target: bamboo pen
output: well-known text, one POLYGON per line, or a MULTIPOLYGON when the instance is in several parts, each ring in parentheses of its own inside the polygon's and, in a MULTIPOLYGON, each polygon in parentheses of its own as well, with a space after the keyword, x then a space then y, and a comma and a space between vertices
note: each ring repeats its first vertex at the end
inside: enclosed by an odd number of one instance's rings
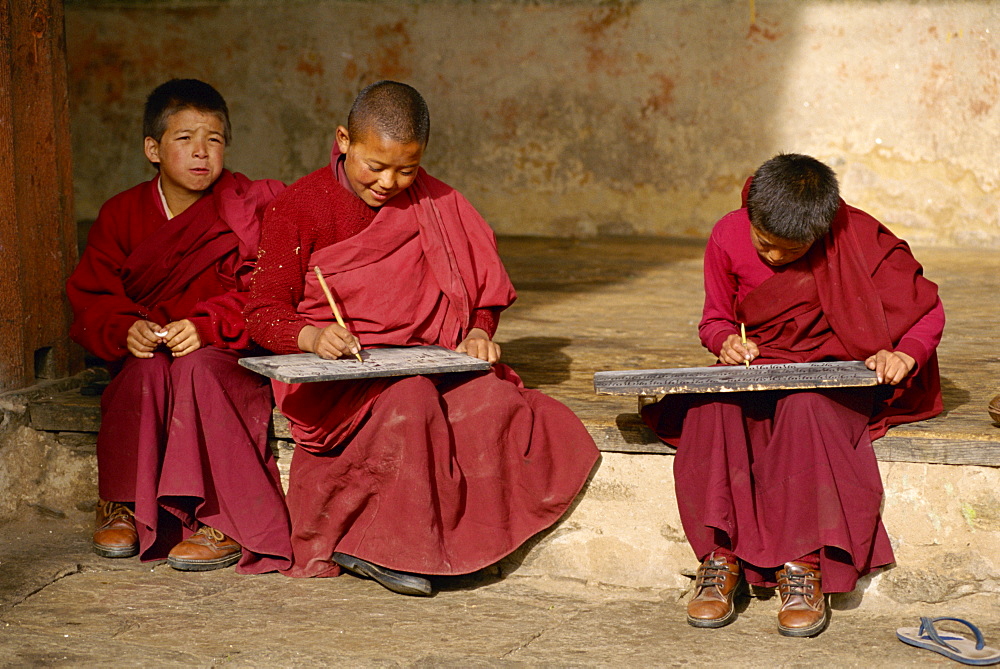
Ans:
MULTIPOLYGON (((741 342, 746 351, 746 346, 747 342, 744 323, 740 322, 740 326, 741 342)), ((750 365, 750 360, 745 358, 744 362, 747 369, 750 365)))
MULTIPOLYGON (((320 285, 326 297, 338 325, 347 330, 347 327, 342 317, 329 287, 322 273, 321 268, 317 265, 314 270, 320 285)), ((363 362, 360 351, 354 354, 359 362, 363 362)))

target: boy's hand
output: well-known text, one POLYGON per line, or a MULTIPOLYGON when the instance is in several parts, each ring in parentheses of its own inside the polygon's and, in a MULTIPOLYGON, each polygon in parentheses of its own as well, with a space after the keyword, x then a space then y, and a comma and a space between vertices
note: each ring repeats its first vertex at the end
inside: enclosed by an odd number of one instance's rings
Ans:
POLYGON ((915 365, 915 360, 910 356, 899 351, 889 351, 883 349, 868 358, 865 363, 869 369, 876 371, 878 382, 893 385, 897 385, 901 381, 911 372, 915 365))
POLYGON ((152 358, 154 349, 165 341, 163 337, 156 335, 165 328, 151 321, 139 319, 128 329, 126 345, 129 353, 138 358, 152 358))
POLYGON ((322 358, 331 360, 354 355, 360 352, 361 348, 359 340, 347 330, 335 323, 331 324, 322 329, 314 326, 305 326, 298 335, 298 345, 301 350, 314 353, 322 358))
POLYGON ((724 364, 731 365, 743 364, 747 361, 751 361, 759 356, 759 350, 757 346, 753 341, 748 339, 745 345, 741 342, 741 336, 737 334, 730 334, 723 344, 722 349, 719 355, 719 361, 724 364))
POLYGON ((500 360, 501 352, 499 345, 492 341, 487 333, 480 328, 473 328, 465 339, 454 350, 488 362, 494 364, 500 360))
POLYGON ((173 357, 181 357, 197 350, 202 347, 202 342, 193 323, 187 319, 168 323, 164 328, 167 334, 163 339, 164 343, 171 350, 173 357))

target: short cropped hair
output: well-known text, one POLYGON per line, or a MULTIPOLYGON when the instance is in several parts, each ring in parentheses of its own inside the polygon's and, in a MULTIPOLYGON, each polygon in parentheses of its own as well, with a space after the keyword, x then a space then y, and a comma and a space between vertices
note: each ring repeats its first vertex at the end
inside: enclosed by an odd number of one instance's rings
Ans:
POLYGON ((150 137, 159 142, 167 128, 169 118, 174 114, 188 108, 214 115, 222 122, 226 144, 231 142, 231 128, 227 104, 221 94, 209 84, 195 79, 173 79, 158 86, 148 97, 145 106, 143 121, 143 137, 150 137))
POLYGON ((815 158, 799 154, 789 153, 775 156, 760 166, 753 176, 747 199, 747 209, 751 223, 756 227, 778 238, 803 243, 810 243, 826 234, 830 227, 840 204, 839 188, 836 176, 832 169, 815 158))
POLYGON ((416 89, 406 84, 387 80, 382 80, 366 86, 357 96, 351 108, 348 118, 348 133, 352 141, 360 140, 369 132, 374 131, 387 138, 403 144, 416 142, 425 147, 429 139, 430 125, 429 112, 426 102, 416 89))

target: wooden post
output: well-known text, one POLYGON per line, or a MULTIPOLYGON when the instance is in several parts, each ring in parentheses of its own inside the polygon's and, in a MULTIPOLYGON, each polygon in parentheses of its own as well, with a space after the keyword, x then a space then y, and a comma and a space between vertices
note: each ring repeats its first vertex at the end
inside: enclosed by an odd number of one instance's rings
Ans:
POLYGON ((77 370, 82 360, 79 349, 70 345, 67 334, 70 314, 64 291, 64 280, 77 261, 75 224, 72 203, 72 183, 63 9, 62 0, 0 0, 0 391, 29 386, 38 379, 64 376, 77 370))

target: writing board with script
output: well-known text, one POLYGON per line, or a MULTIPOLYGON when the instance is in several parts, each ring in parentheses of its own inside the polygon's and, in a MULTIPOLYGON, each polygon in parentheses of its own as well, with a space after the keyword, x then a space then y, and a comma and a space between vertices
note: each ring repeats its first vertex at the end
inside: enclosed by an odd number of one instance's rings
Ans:
POLYGON ((650 396, 670 394, 705 393, 769 390, 873 386, 878 384, 875 371, 869 369, 861 361, 832 361, 824 362, 752 365, 748 368, 741 365, 711 367, 599 372, 594 374, 595 393, 602 395, 639 395, 650 396))
POLYGON ((414 346, 409 347, 364 349, 361 353, 363 363, 352 357, 333 360, 323 359, 311 353, 250 357, 240 359, 239 364, 253 371, 273 379, 287 383, 302 383, 326 381, 477 371, 489 369, 489 363, 474 357, 438 346, 414 346))

